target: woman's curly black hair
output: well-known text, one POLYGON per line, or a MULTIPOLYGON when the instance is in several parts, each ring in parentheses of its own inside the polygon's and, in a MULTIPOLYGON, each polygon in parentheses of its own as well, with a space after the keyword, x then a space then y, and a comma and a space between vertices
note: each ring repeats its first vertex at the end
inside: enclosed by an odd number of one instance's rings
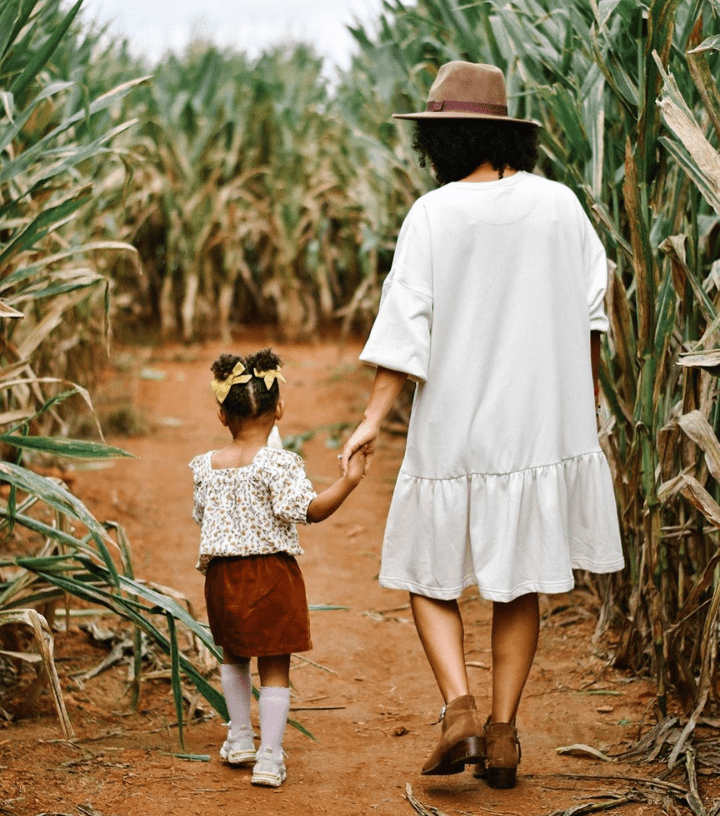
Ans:
POLYGON ((421 167, 430 165, 438 181, 442 185, 465 178, 483 163, 488 162, 501 174, 507 168, 532 172, 538 160, 538 128, 532 125, 509 121, 486 119, 459 119, 428 119, 416 120, 412 147, 418 154, 421 167))
POLYGON ((268 390, 262 378, 254 376, 255 371, 269 371, 279 368, 281 364, 280 357, 268 348, 246 357, 226 353, 219 356, 212 365, 211 369, 216 380, 223 381, 231 374, 236 364, 240 361, 245 368, 245 373, 254 375, 247 383, 234 383, 222 403, 222 408, 230 415, 238 419, 255 419, 268 413, 274 411, 279 399, 279 387, 277 377, 268 390))

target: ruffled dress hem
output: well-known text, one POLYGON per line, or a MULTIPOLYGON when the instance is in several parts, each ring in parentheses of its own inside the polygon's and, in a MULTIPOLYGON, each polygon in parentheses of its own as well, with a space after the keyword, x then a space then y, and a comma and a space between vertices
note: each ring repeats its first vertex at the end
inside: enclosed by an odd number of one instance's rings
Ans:
POLYGON ((574 587, 573 568, 605 573, 621 570, 624 565, 611 477, 604 454, 599 450, 573 456, 555 463, 501 474, 471 474, 447 479, 414 477, 400 470, 385 531, 379 584, 442 600, 458 598, 466 587, 475 584, 484 598, 506 602, 528 592, 563 593, 574 587))
MULTIPOLYGON (((422 586, 412 582, 380 574, 379 579, 380 586, 389 589, 401 590, 418 595, 439 600, 458 600, 469 586, 477 586, 480 596, 487 601, 509 602, 520 596, 531 593, 556 594, 567 592, 574 588, 574 578, 553 582, 528 582, 514 587, 509 591, 493 589, 479 585, 474 576, 467 576, 461 586, 455 589, 448 589, 432 586, 422 586)), ((625 562, 621 559, 611 563, 597 564, 573 564, 573 569, 579 569, 597 573, 611 573, 623 569, 625 562)))

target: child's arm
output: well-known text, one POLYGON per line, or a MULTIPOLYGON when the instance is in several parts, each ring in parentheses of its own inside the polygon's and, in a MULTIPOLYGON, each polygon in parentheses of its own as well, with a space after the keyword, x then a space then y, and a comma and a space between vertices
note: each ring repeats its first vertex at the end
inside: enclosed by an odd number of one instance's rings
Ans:
POLYGON ((365 453, 363 448, 353 454, 349 461, 346 473, 339 478, 333 485, 316 496, 310 503, 307 510, 307 521, 311 523, 321 522, 335 512, 360 482, 364 476, 365 462, 365 453))

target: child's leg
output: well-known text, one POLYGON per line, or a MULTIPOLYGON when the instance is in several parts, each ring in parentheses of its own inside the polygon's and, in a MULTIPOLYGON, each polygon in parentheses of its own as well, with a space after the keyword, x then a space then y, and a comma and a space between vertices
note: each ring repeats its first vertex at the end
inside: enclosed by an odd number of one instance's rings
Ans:
POLYGON ((290 706, 289 671, 290 655, 258 657, 258 666, 261 682, 259 701, 261 742, 251 780, 253 784, 275 787, 279 787, 286 778, 286 773, 283 758, 282 743, 290 706))
POLYGON ((457 601, 446 601, 410 594, 411 607, 417 631, 445 703, 450 703, 453 699, 469 694, 465 660, 463 638, 464 634, 463 625, 457 601))
POLYGON ((510 723, 515 717, 526 680, 533 662, 538 641, 539 625, 539 609, 537 593, 531 593, 519 597, 508 603, 493 602, 492 634, 492 722, 510 723))
POLYGON ((226 651, 221 669, 221 682, 230 718, 230 726, 227 739, 220 751, 221 756, 232 764, 243 764, 254 760, 255 754, 250 716, 250 709, 252 697, 252 688, 249 659, 237 657, 226 651))
POLYGON ((221 678, 223 691, 226 701, 232 725, 230 735, 232 737, 251 730, 250 710, 252 695, 252 689, 249 659, 239 658, 226 651, 221 669, 221 678))
POLYGON ((261 683, 259 702, 260 714, 261 743, 260 752, 268 748, 272 750, 274 754, 281 756, 282 742, 290 705, 289 673, 290 655, 258 657, 258 666, 261 683))

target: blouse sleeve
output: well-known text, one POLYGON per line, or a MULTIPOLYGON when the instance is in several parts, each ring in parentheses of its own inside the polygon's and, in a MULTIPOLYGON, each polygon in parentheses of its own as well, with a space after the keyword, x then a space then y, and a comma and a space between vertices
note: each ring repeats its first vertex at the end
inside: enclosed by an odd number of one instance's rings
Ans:
POLYGON ((604 306, 604 298, 608 283, 608 268, 605 250, 589 219, 578 202, 582 220, 583 232, 582 246, 584 267, 587 285, 587 294, 591 331, 607 332, 609 328, 609 323, 604 306))
POLYGON ((197 524, 202 524, 206 500, 207 486, 207 481, 202 478, 203 464, 203 457, 196 457, 188 464, 193 473, 194 488, 192 518, 197 524))
POLYGON ((286 522, 307 524, 307 512, 310 502, 316 497, 316 493, 305 473, 304 463, 298 455, 288 451, 278 450, 272 464, 268 466, 268 485, 273 513, 277 517, 286 522))
POLYGON ((425 381, 428 371, 433 308, 431 236, 425 207, 420 199, 413 205, 402 226, 398 239, 391 270, 384 282, 378 314, 366 344, 360 356, 360 361, 406 373, 415 381, 425 381))

